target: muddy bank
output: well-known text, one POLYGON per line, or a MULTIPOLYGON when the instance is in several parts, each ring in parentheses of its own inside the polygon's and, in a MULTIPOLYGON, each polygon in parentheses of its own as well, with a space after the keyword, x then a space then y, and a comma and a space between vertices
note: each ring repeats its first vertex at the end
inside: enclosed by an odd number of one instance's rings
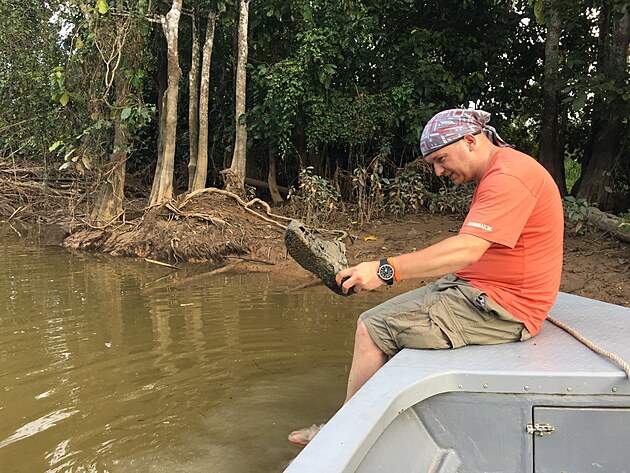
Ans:
MULTIPOLYGON (((86 182, 51 175, 40 168, 15 168, 0 162, 0 218, 4 224, 57 224, 60 229, 59 243, 73 250, 108 253, 113 255, 137 258, 147 258, 176 265, 183 262, 205 263, 213 268, 229 266, 239 270, 261 270, 275 272, 291 280, 295 287, 318 282, 288 257, 283 240, 284 227, 290 217, 301 218, 290 206, 271 210, 265 202, 254 201, 248 205, 220 192, 204 192, 191 198, 181 197, 172 203, 144 211, 145 200, 127 200, 126 221, 104 228, 92 228, 86 221, 89 193, 86 182)), ((565 254, 561 290, 567 292, 630 307, 630 245, 619 241, 606 233, 590 227, 577 234, 569 224, 565 236, 565 254)), ((346 232, 347 257, 350 264, 420 249, 456 233, 462 222, 458 217, 421 212, 401 218, 383 217, 363 226, 354 225, 351 213, 338 213, 325 228, 346 232)), ((404 282, 389 289, 392 294, 421 285, 422 281, 404 282)), ((317 236, 331 239, 335 234, 323 233, 317 236)))
MULTIPOLYGON (((295 282, 295 286, 318 282, 288 257, 283 240, 283 228, 289 218, 301 216, 291 215, 288 208, 274 210, 275 214, 269 215, 263 205, 255 204, 248 211, 231 197, 219 194, 203 194, 186 202, 151 210, 142 217, 131 222, 101 230, 83 229, 68 236, 63 244, 74 249, 105 252, 115 255, 149 258, 174 263, 182 261, 209 262, 216 266, 233 265, 241 261, 240 269, 246 268, 278 272, 295 282)), ((579 235, 568 226, 565 236, 565 254, 561 290, 567 292, 630 307, 630 246, 597 229, 588 229, 579 235)), ((350 264, 420 249, 456 233, 463 222, 458 217, 423 212, 401 218, 384 217, 363 226, 353 225, 351 215, 339 215, 326 228, 346 232, 347 257, 350 264)), ((422 285, 422 281, 404 282, 389 290, 394 294, 422 285)), ((319 233, 320 238, 333 238, 332 233, 319 233)))

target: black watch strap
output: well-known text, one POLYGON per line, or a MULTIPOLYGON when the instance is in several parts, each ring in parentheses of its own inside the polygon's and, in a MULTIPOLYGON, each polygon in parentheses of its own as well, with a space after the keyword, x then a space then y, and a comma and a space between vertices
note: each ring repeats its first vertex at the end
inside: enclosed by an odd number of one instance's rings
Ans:
POLYGON ((379 268, 378 269, 377 274, 385 283, 389 285, 393 285, 394 279, 394 269, 391 265, 386 258, 380 260, 379 268))

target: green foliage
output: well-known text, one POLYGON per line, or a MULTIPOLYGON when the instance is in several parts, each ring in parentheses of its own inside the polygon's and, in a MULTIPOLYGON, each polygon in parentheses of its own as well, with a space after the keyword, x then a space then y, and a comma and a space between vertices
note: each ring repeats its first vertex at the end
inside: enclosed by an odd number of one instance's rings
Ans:
POLYGON ((581 174, 581 164, 573 159, 566 158, 564 162, 565 170, 566 184, 568 192, 571 192, 572 187, 579 178, 581 174))
POLYGON ((462 217, 468 213, 475 187, 472 183, 459 186, 452 185, 441 189, 436 193, 431 194, 428 199, 428 208, 431 213, 452 213, 462 217))
POLYGON ((141 134, 151 124, 156 113, 156 106, 144 103, 143 86, 149 76, 146 71, 151 59, 144 48, 146 19, 140 15, 145 2, 139 1, 127 4, 128 11, 112 14, 112 8, 121 7, 118 3, 99 0, 92 5, 81 7, 82 19, 75 18, 66 65, 52 68, 50 76, 50 98, 61 105, 59 112, 65 119, 66 126, 55 138, 55 144, 64 143, 58 146, 51 146, 48 151, 55 152, 62 162, 59 169, 72 169, 82 174, 87 170, 99 167, 108 161, 109 156, 119 152, 129 153, 142 147, 141 134), (114 144, 115 131, 118 126, 123 141, 114 144))
POLYGON ((565 218, 567 219, 574 228, 575 233, 579 233, 583 228, 588 216, 590 206, 586 200, 581 198, 577 199, 572 196, 568 196, 563 199, 563 205, 565 218))
POLYGON ((423 207, 429 194, 425 186, 425 175, 416 171, 410 170, 405 170, 394 177, 390 182, 387 192, 387 198, 385 208, 388 211, 397 216, 412 213, 418 213, 423 207))
POLYGON ((52 68, 62 61, 65 43, 62 31, 66 16, 60 2, 56 0, 44 3, 31 0, 18 1, 12 0, 0 0, 0 15, 2 19, 2 27, 0 33, 0 156, 10 156, 14 158, 35 160, 45 164, 50 155, 48 148, 55 135, 66 126, 57 113, 57 106, 50 101, 49 88, 49 74, 52 68))
POLYGON ((299 189, 290 188, 289 199, 296 211, 303 215, 303 219, 307 225, 321 225, 327 222, 331 216, 338 208, 341 202, 341 197, 339 192, 330 181, 320 176, 313 174, 313 167, 309 166, 301 171, 299 175, 299 189))
MULTIPOLYGON (((293 182, 302 166, 315 165, 324 180, 338 170, 353 174, 353 198, 366 221, 385 209, 397 214, 416 211, 424 206, 434 211, 463 211, 467 190, 440 189, 441 182, 425 173, 406 170, 388 181, 388 172, 416 159, 422 127, 435 112, 447 108, 474 106, 493 112, 492 124, 508 142, 536 157, 542 130, 540 112, 543 108, 541 86, 546 28, 541 24, 549 7, 559 7, 563 17, 558 86, 565 127, 564 136, 568 186, 574 182, 580 170, 576 163, 584 156, 593 123, 611 113, 624 117, 630 113, 630 96, 626 76, 613 78, 601 71, 600 42, 596 33, 603 3, 565 0, 518 0, 507 2, 484 0, 433 2, 358 0, 265 0, 251 2, 247 113, 244 118, 249 131, 249 157, 260 178, 266 171, 269 150, 277 149, 281 161, 279 183, 293 182), (392 167, 374 168, 374 155, 392 167)), ((155 105, 161 85, 156 79, 164 69, 164 33, 152 19, 168 11, 168 4, 140 0, 45 1, 0 0, 3 29, 0 33, 0 155, 34 157, 73 169, 100 168, 116 150, 114 139, 117 119, 127 132, 126 150, 134 161, 142 149, 144 167, 155 159, 157 128, 155 105), (127 92, 121 97, 116 94, 116 73, 121 73, 127 92)), ((233 37, 238 16, 237 2, 212 1, 191 3, 200 10, 202 35, 208 7, 216 7, 219 11, 212 62, 209 109, 211 168, 215 171, 228 164, 234 138, 233 37)), ((187 81, 182 80, 177 148, 180 162, 187 154, 187 81)), ((180 66, 185 77, 190 67, 190 18, 184 14, 180 22, 180 66)), ((622 162, 615 170, 613 193, 627 192, 630 176, 627 153, 621 153, 622 162)), ((621 2, 605 3, 616 19, 621 2)))

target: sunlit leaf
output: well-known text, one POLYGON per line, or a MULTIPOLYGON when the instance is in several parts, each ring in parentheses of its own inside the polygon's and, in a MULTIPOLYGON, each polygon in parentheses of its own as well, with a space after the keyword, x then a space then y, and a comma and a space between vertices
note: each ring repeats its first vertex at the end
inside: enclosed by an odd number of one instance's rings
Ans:
POLYGON ((128 119, 130 116, 132 111, 131 107, 126 107, 121 113, 121 119, 124 120, 128 119))
POLYGON ((106 0, 97 0, 97 8, 99 13, 104 15, 105 14, 107 13, 108 9, 108 5, 106 0))
POLYGON ((64 144, 62 140, 61 142, 60 140, 54 143, 49 147, 49 151, 54 151, 62 145, 64 144))
POLYGON ((59 99, 60 104, 65 107, 68 103, 70 98, 67 92, 64 92, 62 96, 59 99))

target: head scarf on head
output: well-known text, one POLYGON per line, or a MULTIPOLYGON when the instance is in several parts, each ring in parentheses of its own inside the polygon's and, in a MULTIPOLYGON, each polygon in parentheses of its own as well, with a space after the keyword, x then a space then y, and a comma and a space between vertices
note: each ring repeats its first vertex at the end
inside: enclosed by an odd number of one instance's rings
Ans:
POLYGON ((456 109, 451 109, 440 112, 430 119, 425 126, 422 133, 420 145, 423 157, 461 139, 468 134, 477 134, 483 131, 487 134, 488 138, 496 145, 501 147, 512 146, 505 142, 498 134, 494 127, 487 125, 491 117, 490 113, 480 110, 456 109))

